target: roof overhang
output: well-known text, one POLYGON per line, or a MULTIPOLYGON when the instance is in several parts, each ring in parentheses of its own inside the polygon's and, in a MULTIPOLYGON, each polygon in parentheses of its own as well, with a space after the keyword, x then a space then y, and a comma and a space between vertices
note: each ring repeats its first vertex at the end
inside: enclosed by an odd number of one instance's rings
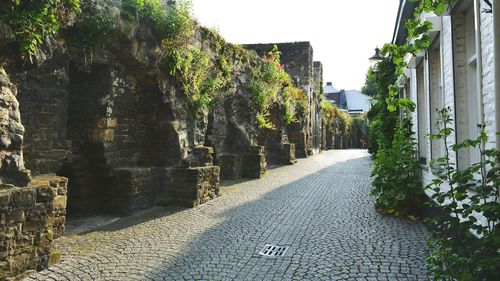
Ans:
POLYGON ((407 30, 405 24, 406 20, 413 18, 415 8, 419 5, 420 1, 414 2, 407 0, 400 0, 400 4, 394 30, 392 44, 402 45, 405 41, 407 36, 407 30))

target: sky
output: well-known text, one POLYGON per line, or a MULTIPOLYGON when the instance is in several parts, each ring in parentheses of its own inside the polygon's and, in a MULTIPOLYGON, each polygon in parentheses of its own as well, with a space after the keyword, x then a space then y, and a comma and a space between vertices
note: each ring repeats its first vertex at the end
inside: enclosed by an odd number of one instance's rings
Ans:
POLYGON ((216 29, 227 41, 238 44, 251 43, 269 43, 303 41, 310 41, 314 50, 314 60, 322 61, 324 69, 324 82, 331 81, 336 89, 358 90, 363 86, 367 70, 370 64, 368 58, 374 54, 374 48, 391 42, 399 4, 399 0, 221 0, 192 0, 194 15, 202 25, 216 29))

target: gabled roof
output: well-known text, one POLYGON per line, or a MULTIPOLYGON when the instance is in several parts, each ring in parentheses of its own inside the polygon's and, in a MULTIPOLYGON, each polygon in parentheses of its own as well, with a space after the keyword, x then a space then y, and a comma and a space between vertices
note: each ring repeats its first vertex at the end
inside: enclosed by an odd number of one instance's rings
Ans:
POLYGON ((332 83, 331 82, 327 82, 325 86, 324 87, 324 93, 327 94, 337 93, 340 92, 340 91, 333 87, 332 83))

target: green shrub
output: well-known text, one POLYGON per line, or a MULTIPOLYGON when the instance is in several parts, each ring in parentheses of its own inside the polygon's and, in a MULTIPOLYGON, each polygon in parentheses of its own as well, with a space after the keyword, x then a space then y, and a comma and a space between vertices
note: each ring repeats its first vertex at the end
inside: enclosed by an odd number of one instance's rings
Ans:
POLYGON ((488 138, 484 131, 484 126, 480 126, 480 134, 475 140, 467 140, 460 144, 449 146, 448 139, 453 131, 449 107, 439 111, 439 132, 430 136, 431 141, 442 141, 445 148, 445 155, 432 161, 433 171, 436 177, 426 188, 433 193, 432 197, 449 216, 440 216, 431 219, 433 232, 428 241, 430 251, 427 260, 435 280, 496 280, 500 271, 500 229, 497 225, 500 220, 500 205, 499 198, 500 168, 498 164, 500 160, 500 152, 495 149, 485 149, 488 138), (480 155, 480 161, 462 170, 457 169, 449 156, 451 149, 457 152, 463 149, 472 149, 480 155), (484 223, 477 220, 479 216, 483 218, 484 223), (476 238, 472 233, 477 234, 476 238))
POLYGON ((60 28, 66 26, 79 11, 80 0, 11 0, 10 7, 6 14, 0 16, 0 21, 8 24, 12 28, 19 46, 20 57, 33 63, 35 59, 41 58, 41 53, 40 49, 43 44, 51 42, 59 32, 60 28))
POLYGON ((181 81, 184 91, 188 97, 189 103, 195 111, 205 110, 209 108, 213 100, 222 90, 228 86, 232 78, 232 69, 233 65, 228 63, 223 52, 219 53, 216 64, 213 63, 205 52, 192 46, 181 48, 172 48, 167 51, 162 61, 169 74, 176 77, 181 81))
POLYGON ((422 198, 423 190, 419 174, 420 174, 417 153, 415 149, 416 145, 414 134, 410 129, 410 122, 407 120, 398 125, 395 134, 391 147, 379 149, 375 158, 374 167, 372 174, 373 179, 372 184, 373 187, 370 194, 376 198, 375 208, 382 213, 398 216, 416 217, 422 205, 422 198))
POLYGON ((307 94, 299 88, 291 86, 288 86, 282 89, 281 94, 283 102, 284 112, 284 120, 286 124, 290 124, 296 122, 301 118, 298 117, 305 113, 307 106, 307 94))
POLYGON ((281 53, 275 44, 273 49, 263 56, 263 61, 259 63, 251 68, 252 78, 249 89, 252 94, 252 105, 257 112, 256 118, 259 128, 273 129, 275 126, 269 119, 269 110, 272 105, 280 100, 284 103, 285 111, 284 122, 292 122, 295 120, 296 110, 301 95, 291 89, 284 90, 286 87, 291 86, 291 81, 283 66, 280 62, 281 53))
POLYGON ((194 22, 191 16, 191 9, 192 5, 189 0, 176 1, 173 5, 166 8, 163 0, 123 0, 123 12, 126 19, 144 21, 151 24, 160 39, 164 40, 163 45, 168 46, 176 44, 180 41, 184 40, 193 34, 194 30, 194 22))

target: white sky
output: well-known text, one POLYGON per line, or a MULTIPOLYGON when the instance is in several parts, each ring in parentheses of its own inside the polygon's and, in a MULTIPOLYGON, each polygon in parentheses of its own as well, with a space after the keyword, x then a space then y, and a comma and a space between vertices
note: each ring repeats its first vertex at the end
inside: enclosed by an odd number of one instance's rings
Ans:
POLYGON ((239 44, 246 43, 266 43, 304 41, 310 41, 314 50, 314 60, 322 61, 324 68, 324 81, 331 81, 337 89, 359 89, 363 86, 366 72, 369 66, 369 59, 374 53, 374 48, 382 45, 391 41, 398 8, 399 0, 192 0, 193 4, 194 15, 202 25, 215 28, 230 42, 239 44))

